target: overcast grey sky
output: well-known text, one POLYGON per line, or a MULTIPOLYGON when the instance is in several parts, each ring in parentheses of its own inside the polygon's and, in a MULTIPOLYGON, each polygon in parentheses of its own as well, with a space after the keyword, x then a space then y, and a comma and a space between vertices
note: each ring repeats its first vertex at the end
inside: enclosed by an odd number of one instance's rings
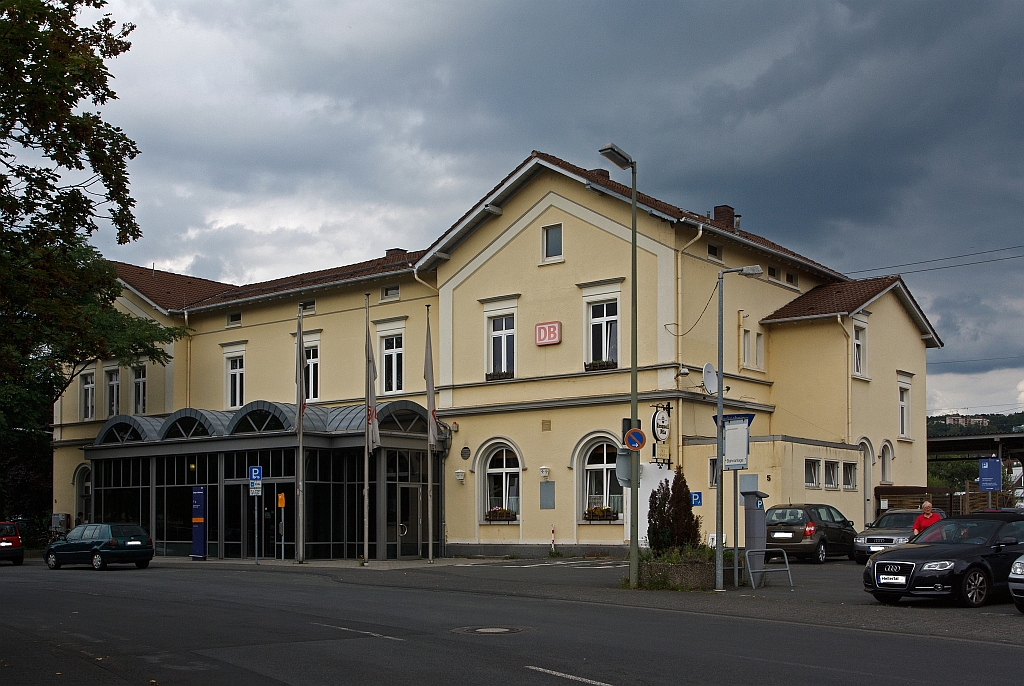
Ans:
MULTIPOLYGON (((389 247, 423 248, 535 148, 587 167, 608 166, 595 149, 612 140, 638 158, 641 189, 695 212, 730 203, 743 215, 743 227, 845 272, 1024 245, 1024 2, 505 2, 131 1, 110 4, 115 19, 137 23, 132 50, 110 64, 120 99, 103 112, 138 142, 143 154, 130 166, 143 240, 118 247, 108 231, 94 239, 107 257, 239 284, 373 258, 389 247)), ((1024 407, 1024 258, 908 275, 904 277, 947 345, 929 353, 928 409, 1002 413, 1024 407)), ((958 261, 1023 256, 1021 247, 958 261)), ((906 271, 950 264, 939 262, 902 268, 906 271)))

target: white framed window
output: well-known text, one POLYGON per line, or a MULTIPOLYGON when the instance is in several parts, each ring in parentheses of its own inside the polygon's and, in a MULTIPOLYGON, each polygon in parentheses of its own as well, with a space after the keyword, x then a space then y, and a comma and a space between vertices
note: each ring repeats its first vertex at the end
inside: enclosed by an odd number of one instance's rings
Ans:
POLYGON ((891 444, 886 442, 883 444, 880 458, 881 462, 881 483, 892 483, 892 470, 893 450, 891 444))
POLYGON ((90 372, 81 374, 82 402, 82 420, 88 420, 95 419, 95 374, 90 372))
POLYGON ((824 464, 824 488, 831 490, 839 490, 839 477, 840 463, 837 461, 830 461, 826 460, 824 464))
POLYGON ((303 314, 315 314, 316 302, 315 300, 308 300, 302 301, 299 304, 302 310, 303 314))
POLYGON ((119 414, 120 402, 120 373, 118 369, 114 369, 105 371, 106 389, 106 402, 107 416, 110 417, 119 414))
POLYGON ((785 282, 790 285, 795 287, 799 287, 799 278, 796 273, 787 271, 785 274, 785 282))
POLYGON ((767 270, 767 275, 770 280, 776 281, 780 280, 780 271, 778 267, 774 265, 768 265, 767 270))
POLYGON ((402 392, 404 385, 403 375, 404 367, 404 350, 403 343, 404 335, 401 333, 383 336, 381 343, 382 351, 381 356, 383 369, 382 380, 382 392, 386 394, 402 392))
POLYGON ((236 409, 244 406, 244 355, 236 355, 226 357, 227 371, 227 405, 229 409, 236 409))
POLYGON ((855 375, 865 377, 868 375, 867 358, 867 327, 854 325, 853 348, 853 371, 855 375))
POLYGON ((488 511, 499 509, 510 510, 518 515, 520 511, 520 483, 521 473, 519 459, 511 449, 499 448, 488 458, 486 474, 487 503, 486 507, 488 511))
POLYGON ((755 367, 760 370, 765 370, 765 358, 764 335, 762 332, 757 332, 755 338, 755 367))
POLYGON ((742 358, 742 366, 747 367, 753 367, 752 332, 748 329, 743 329, 742 332, 741 342, 742 358))
POLYGON ((307 401, 315 401, 320 399, 319 386, 319 344, 313 345, 305 345, 304 349, 305 357, 304 384, 304 396, 307 401))
POLYGON ((911 433, 911 389, 909 385, 901 382, 898 388, 898 412, 899 438, 909 438, 911 433))
POLYGON ((716 456, 709 458, 708 475, 708 483, 710 488, 717 488, 717 465, 718 461, 716 456))
POLYGON ((144 365, 133 368, 134 385, 133 402, 133 413, 137 415, 141 415, 146 413, 147 394, 147 369, 144 365))
POLYGON ((553 262, 562 261, 563 257, 562 228, 562 224, 547 226, 542 228, 542 262, 553 262))
POLYGON ((843 480, 842 485, 844 490, 857 490, 857 462, 843 462, 842 469, 843 480))
POLYGON ((722 245, 707 243, 707 250, 708 258, 715 261, 720 262, 724 261, 722 245))
POLYGON ((617 365, 618 359, 618 299, 589 304, 589 349, 588 362, 593 363, 603 362, 617 365))
POLYGON ((817 459, 807 458, 805 461, 805 487, 814 489, 821 488, 821 460, 817 459))
POLYGON ((389 284, 381 287, 380 296, 380 302, 398 300, 400 297, 400 284, 389 284))
POLYGON ((226 315, 226 327, 234 327, 241 326, 242 320, 242 312, 231 312, 226 315))
POLYGON ((620 515, 623 511, 623 489, 616 477, 616 447, 610 443, 601 443, 592 449, 586 458, 585 471, 585 482, 586 508, 599 507, 610 507, 615 514, 620 515))
POLYGON ((487 379, 492 380, 514 378, 515 342, 515 314, 509 314, 489 318, 489 335, 490 339, 489 352, 489 359, 487 379))

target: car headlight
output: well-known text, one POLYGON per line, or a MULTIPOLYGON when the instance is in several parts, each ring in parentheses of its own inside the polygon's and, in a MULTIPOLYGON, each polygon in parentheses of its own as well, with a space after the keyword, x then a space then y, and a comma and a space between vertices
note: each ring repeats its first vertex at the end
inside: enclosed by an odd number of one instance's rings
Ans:
POLYGON ((894 540, 894 544, 899 545, 903 544, 908 543, 909 539, 909 537, 902 537, 900 538, 895 538, 894 540))
POLYGON ((1024 562, 1020 561, 1017 561, 1012 564, 1011 569, 1011 573, 1015 575, 1020 575, 1024 576, 1024 562))
POLYGON ((954 565, 954 561, 937 561, 926 563, 922 568, 922 570, 945 571, 952 569, 954 565))
POLYGON ((855 537, 855 543, 860 544, 865 544, 866 542, 866 537, 855 537))

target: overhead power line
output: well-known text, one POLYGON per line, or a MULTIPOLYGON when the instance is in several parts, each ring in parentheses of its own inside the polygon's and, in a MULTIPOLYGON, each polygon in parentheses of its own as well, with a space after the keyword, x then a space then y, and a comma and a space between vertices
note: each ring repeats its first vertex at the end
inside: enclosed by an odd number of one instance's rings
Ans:
POLYGON ((1007 360, 1024 359, 1024 356, 1010 356, 1008 357, 978 358, 972 359, 927 362, 928 365, 936 365, 975 362, 1007 360))
MULTIPOLYGON (((856 274, 908 266, 912 266, 937 262, 999 252, 1021 248, 1024 248, 1024 245, 1019 245, 996 249, 957 255, 946 257, 900 264, 888 266, 847 272, 849 274, 856 274)), ((962 266, 960 265, 951 265, 954 266, 962 266)))
POLYGON ((900 272, 901 275, 934 271, 966 266, 1011 260, 1024 258, 1024 255, 1019 255, 1017 256, 1003 257, 964 263, 927 268, 900 272))

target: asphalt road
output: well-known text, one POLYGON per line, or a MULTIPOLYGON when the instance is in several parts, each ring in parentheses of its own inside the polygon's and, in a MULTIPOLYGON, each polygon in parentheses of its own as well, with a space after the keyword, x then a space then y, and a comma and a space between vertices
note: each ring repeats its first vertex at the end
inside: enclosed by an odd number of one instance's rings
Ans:
POLYGON ((23 567, 0 566, 0 684, 349 684, 677 684, 700 683, 956 684, 1013 679, 1024 654, 1024 616, 1007 602, 972 611, 928 602, 881 606, 860 589, 860 567, 848 562, 794 566, 795 589, 776 577, 768 589, 715 593, 633 592, 619 587, 625 568, 620 561, 567 560, 443 561, 438 564, 391 564, 360 568, 347 564, 248 564, 157 559, 147 571, 124 566, 99 573, 84 567, 48 571, 38 559, 28 559, 23 567))

